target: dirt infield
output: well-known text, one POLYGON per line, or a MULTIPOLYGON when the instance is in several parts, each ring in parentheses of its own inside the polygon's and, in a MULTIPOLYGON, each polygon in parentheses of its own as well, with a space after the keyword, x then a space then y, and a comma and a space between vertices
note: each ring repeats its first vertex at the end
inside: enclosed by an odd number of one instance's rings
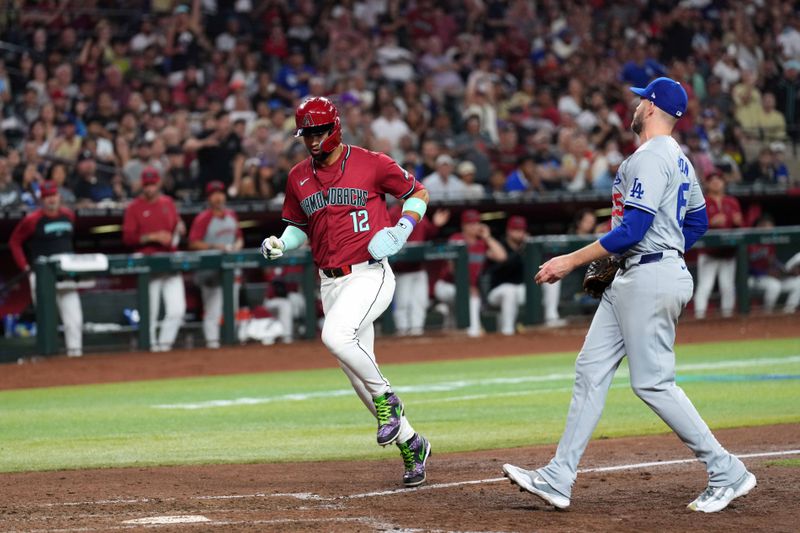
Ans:
MULTIPOLYGON (((329 462, 87 470, 0 475, 0 531, 111 531, 115 530, 202 531, 473 531, 767 531, 797 531, 800 520, 800 468, 769 464, 776 459, 800 457, 800 453, 780 454, 800 447, 800 424, 724 430, 715 433, 725 447, 738 454, 772 454, 743 459, 758 478, 758 488, 720 514, 705 516, 684 508, 705 486, 705 472, 674 435, 592 441, 581 466, 585 469, 620 467, 616 470, 582 473, 576 482, 571 510, 559 513, 528 494, 520 493, 500 476, 504 461, 530 467, 543 464, 553 454, 554 446, 446 454, 434 454, 430 461, 428 485, 418 490, 400 489, 402 466, 393 449, 380 461, 329 462), (682 461, 658 466, 641 463, 682 461)), ((0 389, 171 377, 314 368, 336 366, 333 359, 318 342, 287 346, 234 348, 214 352, 206 350, 153 354, 93 355, 78 359, 56 358, 3 366, 0 389)), ((404 340, 380 340, 376 350, 383 363, 558 351, 578 351, 587 324, 554 330, 541 329, 511 338, 491 336, 476 341, 454 336, 404 340)), ((683 323, 679 328, 679 343, 798 336, 798 321, 796 317, 754 317, 743 319, 683 323)))
MULTIPOLYGON (((0 475, 0 528, 5 531, 105 531, 146 528, 126 521, 188 515, 208 521, 160 526, 157 530, 184 531, 392 531, 796 531, 800 513, 797 503, 800 489, 799 469, 767 464, 772 458, 744 459, 759 480, 752 494, 736 501, 725 511, 712 516, 688 511, 685 507, 705 486, 705 472, 673 434, 651 437, 592 441, 582 464, 583 468, 630 465, 626 470, 580 474, 574 490, 572 505, 568 511, 556 511, 529 494, 519 492, 500 476, 503 462, 539 466, 553 454, 553 446, 432 456, 429 467, 429 484, 421 490, 400 489, 401 464, 398 458, 374 461, 119 469, 0 475), (683 459, 681 464, 637 467, 637 463, 683 459)), ((717 436, 731 450, 741 454, 786 451, 800 442, 800 425, 718 431, 717 436)))

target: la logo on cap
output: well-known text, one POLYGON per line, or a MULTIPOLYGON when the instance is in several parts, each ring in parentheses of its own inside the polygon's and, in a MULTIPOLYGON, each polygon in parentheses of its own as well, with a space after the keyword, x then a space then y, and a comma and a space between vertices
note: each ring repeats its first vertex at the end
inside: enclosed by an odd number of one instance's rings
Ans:
POLYGON ((651 95, 651 98, 654 99, 656 98, 656 94, 654 91, 651 95))

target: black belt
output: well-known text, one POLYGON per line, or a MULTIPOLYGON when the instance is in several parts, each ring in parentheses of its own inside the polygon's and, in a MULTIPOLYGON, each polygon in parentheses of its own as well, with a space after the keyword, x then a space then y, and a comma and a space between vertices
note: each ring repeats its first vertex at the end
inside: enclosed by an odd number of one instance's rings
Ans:
MULTIPOLYGON (((332 268, 328 269, 321 269, 322 273, 329 278, 334 278, 346 276, 352 273, 352 265, 345 265, 341 267, 332 268)), ((370 264, 375 264, 381 261, 370 258, 368 262, 370 264)))

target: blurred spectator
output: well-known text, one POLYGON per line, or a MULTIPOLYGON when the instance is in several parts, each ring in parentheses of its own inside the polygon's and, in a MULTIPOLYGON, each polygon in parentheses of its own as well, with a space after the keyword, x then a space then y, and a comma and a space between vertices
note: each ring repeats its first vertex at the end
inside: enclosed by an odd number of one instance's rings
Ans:
POLYGON ((744 174, 744 180, 748 183, 775 184, 778 180, 775 164, 775 157, 769 146, 764 146, 759 152, 757 160, 749 164, 744 174))
POLYGON ((227 113, 220 111, 213 117, 207 119, 204 128, 198 136, 188 139, 184 145, 184 150, 191 152, 197 152, 197 159, 199 168, 198 177, 198 184, 204 187, 211 181, 222 181, 229 189, 229 194, 233 197, 237 196, 241 180, 244 162, 241 145, 241 140, 233 130, 230 119, 227 113))
POLYGON ((773 166, 775 170, 775 178, 778 184, 782 184, 787 185, 792 183, 792 177, 791 177, 785 160, 786 152, 786 145, 780 141, 775 141, 769 144, 770 151, 773 155, 773 166))
POLYGON ((71 120, 66 120, 60 124, 61 134, 53 140, 51 147, 51 151, 55 157, 66 160, 71 162, 76 160, 78 155, 81 150, 83 139, 76 134, 76 124, 71 120))
POLYGON ((527 235, 527 222, 524 217, 516 215, 509 218, 507 222, 505 235, 501 243, 505 251, 506 257, 504 261, 489 261, 487 267, 487 273, 490 279, 490 289, 487 296, 487 303, 500 308, 500 314, 498 328, 502 335, 512 335, 516 333, 516 324, 520 306, 525 303, 526 291, 522 251, 527 235))
MULTIPOLYGON (((208 208, 197 215, 193 221, 188 236, 189 250, 218 250, 224 252, 239 251, 243 246, 243 237, 236 213, 226 208, 225 186, 221 181, 209 182, 206 188, 208 208)), ((203 330, 207 348, 215 349, 220 347, 220 326, 222 318, 223 295, 220 273, 215 271, 198 271, 194 277, 195 284, 200 287, 203 304, 203 330)), ((238 279, 233 285, 234 316, 238 309, 238 297, 240 282, 238 279)), ((238 272, 236 276, 240 278, 242 273, 238 272)))
MULTIPOLYGON (((719 280, 720 304, 720 312, 723 317, 733 316, 735 299, 736 247, 721 247, 720 248, 702 249, 698 256, 697 277, 698 281, 694 300, 695 306, 695 318, 705 319, 710 295, 716 281, 719 280)), ((710 229, 729 229, 743 226, 743 220, 741 208, 737 199, 724 193, 726 184, 720 172, 713 172, 706 178, 705 187, 706 206, 710 229)))
MULTIPOLYGON (((14 260, 21 271, 28 272, 32 301, 36 306, 36 277, 31 266, 39 257, 48 257, 52 255, 73 252, 73 247, 75 216, 73 212, 61 205, 58 187, 53 182, 43 182, 41 190, 41 208, 30 213, 16 225, 9 239, 9 247, 14 260)), ((56 285, 56 302, 64 331, 65 343, 68 357, 82 356, 82 333, 83 319, 80 299, 73 281, 71 287, 63 282, 56 285)))
POLYGON ((19 186, 13 179, 7 158, 0 156, 0 207, 4 208, 16 206, 21 202, 21 191, 19 186))
POLYGON ((506 192, 520 192, 533 191, 539 193, 544 192, 544 187, 539 174, 539 170, 534 160, 533 156, 525 154, 518 158, 516 168, 507 176, 504 188, 506 192))
POLYGON ((480 117, 475 114, 466 116, 464 127, 464 131, 456 136, 454 140, 454 148, 455 154, 459 159, 471 161, 476 167, 476 181, 480 183, 488 183, 490 174, 492 170, 490 163, 489 156, 490 151, 493 144, 488 135, 481 131, 481 126, 480 117))
POLYGON ((51 166, 48 173, 47 180, 53 183, 58 189, 59 195, 63 204, 67 206, 71 206, 75 204, 76 198, 74 194, 66 185, 68 174, 67 166, 62 163, 56 163, 51 166))
POLYGON ((288 61, 279 71, 276 79, 278 95, 284 100, 284 102, 290 105, 297 100, 303 98, 309 94, 309 81, 316 71, 305 62, 305 57, 302 48, 294 47, 288 57, 288 61))
POLYGON ((77 181, 74 191, 77 203, 77 207, 93 207, 100 203, 113 200, 114 198, 114 193, 109 179, 97 172, 97 164, 93 154, 88 150, 84 150, 78 157, 76 167, 77 181))
POLYGON ((432 201, 436 201, 456 199, 461 199, 465 197, 468 189, 466 185, 463 181, 453 174, 454 161, 448 154, 440 154, 436 159, 436 171, 423 178, 422 181, 429 193, 432 201))
POLYGON ((394 33, 390 32, 385 32, 382 37, 382 44, 376 49, 375 53, 377 62, 380 67, 383 76, 390 82, 402 83, 410 80, 414 77, 413 55, 410 51, 398 45, 397 39, 394 33))
POLYGON ((467 160, 460 162, 456 168, 456 174, 465 185, 464 198, 467 199, 482 199, 486 193, 485 189, 482 185, 475 183, 476 171, 477 173, 476 167, 471 161, 467 160))
POLYGON ((585 189, 590 185, 591 175, 590 171, 593 155, 589 149, 587 137, 583 134, 575 134, 569 139, 567 151, 562 158, 561 163, 561 172, 564 182, 564 188, 570 191, 580 191, 585 189))
POLYGON ((725 53, 714 64, 712 72, 720 80, 722 90, 728 92, 735 84, 739 82, 741 75, 736 59, 736 44, 731 44, 727 46, 725 53))
POLYGON ((732 94, 733 100, 736 107, 735 118, 744 129, 748 132, 754 132, 758 127, 758 119, 762 109, 761 93, 756 87, 756 73, 752 71, 743 71, 741 83, 737 84, 733 89, 732 94))
POLYGON ((776 141, 785 140, 787 137, 786 121, 783 114, 776 109, 775 94, 767 92, 762 97, 762 106, 754 116, 753 126, 757 129, 758 138, 768 141, 776 141))
MULTIPOLYGON (((482 330, 480 318, 481 298, 478 286, 478 281, 487 259, 497 262, 504 262, 507 256, 504 248, 491 234, 489 227, 480 221, 480 213, 472 208, 462 212, 461 219, 461 232, 451 236, 449 242, 466 244, 469 257, 469 283, 470 287, 469 308, 469 315, 470 319, 467 334, 471 337, 476 337, 482 335, 482 330)), ((453 278, 454 274, 452 263, 446 263, 444 270, 436 279, 434 286, 434 295, 437 300, 448 306, 447 316, 452 317, 454 312, 456 290, 453 278)))
POLYGON ((387 102, 382 105, 380 116, 373 120, 371 124, 371 133, 377 141, 384 140, 388 143, 389 154, 395 159, 400 159, 398 156, 402 140, 411 134, 411 131, 406 123, 399 114, 396 104, 393 102, 387 102))
POLYGON ((493 168, 498 168, 508 174, 519 166, 520 157, 525 154, 525 147, 520 144, 516 128, 513 124, 505 123, 500 128, 500 138, 499 142, 495 148, 491 150, 491 161, 493 168))
POLYGON ((793 138, 797 138, 799 133, 797 127, 800 122, 800 114, 797 109, 798 105, 797 103, 800 98, 800 59, 792 59, 783 64, 783 71, 782 75, 775 85, 775 90, 777 109, 783 113, 787 127, 793 138))
MULTIPOLYGON (((186 229, 178 214, 173 200, 160 192, 161 179, 156 168, 148 167, 142 171, 142 192, 125 210, 123 222, 123 242, 137 253, 147 254, 176 251, 181 236, 186 233, 186 229)), ((149 311, 151 352, 168 351, 172 349, 185 314, 186 306, 184 283, 181 273, 151 275, 148 288, 150 305, 149 311), (164 318, 156 335, 162 297, 165 305, 164 318)))
POLYGON ((595 157, 590 171, 591 177, 592 189, 610 194, 619 167, 623 161, 623 156, 618 150, 617 142, 610 141, 606 143, 605 151, 600 153, 595 157))
POLYGON ((646 48, 642 46, 636 46, 633 53, 633 58, 624 65, 621 74, 621 79, 631 86, 638 87, 646 87, 651 80, 667 75, 667 69, 653 58, 648 58, 646 48))
MULTIPOLYGON (((749 244, 748 248, 749 264, 749 284, 750 288, 764 291, 764 311, 768 313, 773 312, 782 293, 786 293, 787 297, 783 309, 783 313, 790 314, 795 312, 800 304, 800 254, 796 254, 790 261, 783 265, 778 259, 775 244, 749 244)), ((764 214, 757 223, 755 227, 763 229, 771 229, 775 226, 774 221, 770 215, 764 214)))

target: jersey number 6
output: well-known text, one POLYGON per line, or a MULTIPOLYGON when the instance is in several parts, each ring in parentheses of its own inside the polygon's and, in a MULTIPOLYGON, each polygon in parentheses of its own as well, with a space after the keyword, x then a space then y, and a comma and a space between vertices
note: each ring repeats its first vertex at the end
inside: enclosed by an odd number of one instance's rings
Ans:
POLYGON ((350 216, 352 217, 353 221, 353 227, 355 233, 366 232, 370 230, 368 219, 368 210, 359 210, 357 211, 350 212, 350 216))

